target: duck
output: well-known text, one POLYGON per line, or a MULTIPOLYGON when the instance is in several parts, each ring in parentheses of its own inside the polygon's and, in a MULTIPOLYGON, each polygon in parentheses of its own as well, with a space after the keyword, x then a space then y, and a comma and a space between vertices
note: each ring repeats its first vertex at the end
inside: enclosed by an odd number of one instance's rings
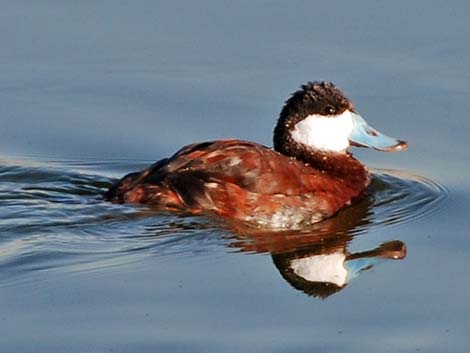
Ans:
POLYGON ((195 143, 183 147, 172 156, 158 161, 143 170, 126 175, 111 186, 104 194, 104 199, 114 203, 146 204, 153 209, 164 212, 174 212, 187 215, 204 215, 257 228, 272 230, 287 230, 304 229, 331 217, 363 197, 371 182, 371 171, 350 153, 350 147, 364 147, 387 152, 407 149, 407 142, 384 135, 369 125, 357 112, 352 102, 332 82, 312 81, 303 85, 286 100, 275 125, 273 136, 273 149, 258 143, 236 139, 227 139, 195 143))

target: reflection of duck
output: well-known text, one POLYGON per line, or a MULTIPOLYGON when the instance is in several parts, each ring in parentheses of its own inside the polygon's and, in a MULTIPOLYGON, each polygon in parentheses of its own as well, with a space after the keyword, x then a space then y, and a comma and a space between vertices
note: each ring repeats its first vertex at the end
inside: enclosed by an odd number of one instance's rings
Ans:
POLYGON ((334 242, 331 244, 326 243, 319 246, 313 246, 302 251, 273 255, 273 262, 285 280, 289 282, 293 287, 313 296, 324 298, 344 288, 350 280, 358 276, 360 272, 371 268, 385 259, 403 259, 406 255, 406 247, 403 242, 396 240, 387 242, 372 250, 350 254, 346 249, 346 243, 342 248, 334 242))
POLYGON ((283 278, 295 288, 313 296, 324 298, 344 288, 350 280, 358 276, 362 271, 367 270, 386 259, 403 259, 406 255, 406 247, 403 242, 396 240, 387 242, 372 250, 354 253, 350 253, 347 248, 357 234, 358 229, 366 230, 371 222, 370 212, 373 202, 372 197, 367 196, 358 203, 339 212, 337 216, 317 224, 307 232, 276 232, 258 231, 239 225, 234 229, 238 234, 229 246, 246 252, 271 253, 273 261, 283 278))
POLYGON ((129 202, 149 204, 161 210, 178 211, 194 214, 209 213, 218 215, 228 219, 247 222, 263 228, 278 229, 296 229, 311 225, 333 215, 353 201, 360 198, 370 183, 370 176, 366 168, 347 151, 350 145, 369 147, 384 151, 400 150, 406 147, 406 143, 383 135, 373 129, 357 114, 353 105, 332 83, 313 82, 305 85, 288 99, 281 113, 274 131, 274 151, 257 143, 235 140, 227 140, 208 142, 186 146, 170 158, 157 162, 142 172, 129 174, 109 189, 105 195, 106 199, 115 202, 129 202))

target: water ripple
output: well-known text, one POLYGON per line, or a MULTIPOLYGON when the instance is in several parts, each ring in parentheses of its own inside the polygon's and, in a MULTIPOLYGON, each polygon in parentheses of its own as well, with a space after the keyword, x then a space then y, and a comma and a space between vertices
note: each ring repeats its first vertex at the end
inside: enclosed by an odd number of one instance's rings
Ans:
POLYGON ((373 200, 373 216, 370 220, 373 224, 383 226, 414 221, 437 212, 443 205, 448 196, 448 191, 441 185, 431 180, 421 176, 401 171, 387 170, 375 170, 373 175, 372 192, 370 196, 373 200))
MULTIPOLYGON (((0 269, 0 286, 16 281, 24 274, 55 269, 70 271, 92 270, 139 260, 144 255, 184 255, 210 252, 230 245, 233 234, 216 222, 202 217, 180 217, 175 215, 156 213, 143 206, 115 205, 102 201, 101 195, 115 180, 107 175, 114 175, 117 170, 135 170, 143 165, 143 161, 94 162, 62 161, 49 164, 30 165, 0 162, 0 269)), ((389 170, 375 170, 372 191, 364 200, 350 208, 361 207, 365 210, 349 231, 353 234, 360 234, 374 229, 411 221, 427 216, 438 210, 447 196, 447 191, 440 185, 422 177, 389 170)))

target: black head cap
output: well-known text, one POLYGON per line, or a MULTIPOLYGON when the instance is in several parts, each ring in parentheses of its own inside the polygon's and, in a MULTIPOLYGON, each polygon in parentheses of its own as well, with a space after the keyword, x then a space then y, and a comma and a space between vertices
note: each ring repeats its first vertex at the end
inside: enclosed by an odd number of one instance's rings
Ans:
POLYGON ((315 114, 327 116, 335 116, 340 114, 347 110, 354 111, 354 107, 351 101, 332 83, 323 81, 319 82, 315 81, 302 85, 300 90, 296 91, 286 102, 281 112, 274 131, 274 149, 285 154, 290 155, 288 146, 292 144, 290 131, 294 129, 296 124, 310 115, 315 114))

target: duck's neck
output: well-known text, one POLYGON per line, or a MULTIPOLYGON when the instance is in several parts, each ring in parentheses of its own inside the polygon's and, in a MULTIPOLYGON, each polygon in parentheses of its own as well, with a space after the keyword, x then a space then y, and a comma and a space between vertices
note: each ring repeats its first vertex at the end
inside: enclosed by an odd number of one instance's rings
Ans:
POLYGON ((284 120, 280 119, 274 130, 274 149, 279 152, 287 156, 292 157, 309 164, 315 169, 321 171, 326 175, 333 178, 338 178, 342 180, 350 187, 362 188, 365 189, 370 183, 370 176, 366 167, 347 152, 342 153, 338 153, 313 149, 299 143, 293 139, 291 134, 286 128, 284 120))
POLYGON ((296 142, 291 140, 289 144, 275 144, 275 149, 279 152, 284 154, 290 157, 294 157, 299 160, 310 165, 315 169, 322 172, 328 177, 334 179, 341 180, 345 187, 350 190, 353 198, 361 196, 363 192, 370 184, 370 175, 366 167, 349 153, 336 153, 310 149, 303 146, 299 146, 296 142), (358 192, 356 195, 356 189, 358 192))
POLYGON ((352 200, 362 197, 365 191, 370 184, 371 178, 368 170, 362 163, 357 160, 349 153, 334 153, 318 151, 305 151, 296 157, 297 158, 310 165, 315 169, 320 171, 330 178, 334 179, 344 187, 343 194, 352 200))
POLYGON ((368 175, 367 168, 362 163, 357 160, 349 153, 335 153, 319 151, 307 150, 299 153, 296 158, 304 162, 309 164, 316 169, 326 173, 332 177, 361 179, 365 180, 368 175))

